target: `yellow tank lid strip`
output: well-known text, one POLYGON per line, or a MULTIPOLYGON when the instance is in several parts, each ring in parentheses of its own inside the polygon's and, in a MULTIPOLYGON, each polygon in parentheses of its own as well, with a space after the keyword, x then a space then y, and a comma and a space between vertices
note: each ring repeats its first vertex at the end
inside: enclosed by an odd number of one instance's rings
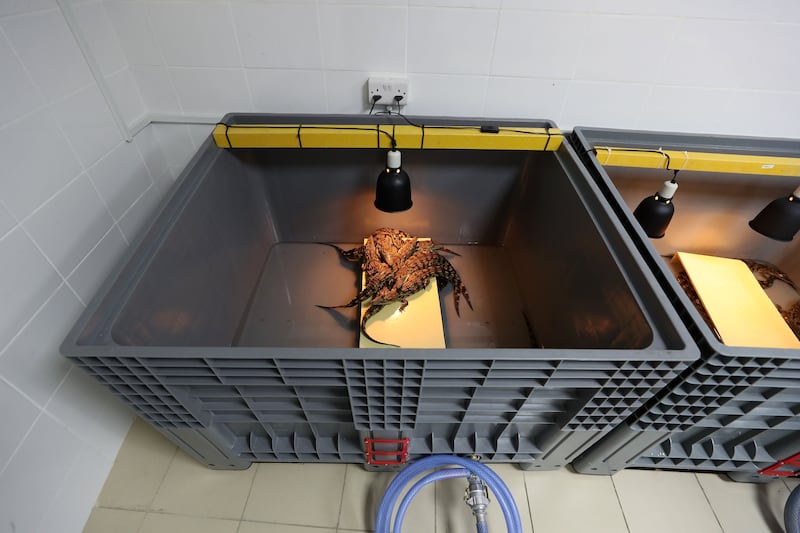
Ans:
POLYGON ((554 151, 560 147, 563 141, 562 132, 556 128, 500 127, 497 132, 481 132, 480 127, 450 126, 429 126, 421 127, 406 125, 395 126, 296 124, 230 125, 218 124, 213 131, 214 140, 219 148, 391 148, 391 139, 395 140, 397 149, 448 149, 554 151))
POLYGON ((700 152, 673 150, 662 150, 658 148, 633 148, 602 146, 595 146, 593 150, 599 163, 606 166, 645 168, 659 168, 673 170, 682 170, 727 173, 784 176, 800 176, 800 158, 795 158, 774 156, 700 152))

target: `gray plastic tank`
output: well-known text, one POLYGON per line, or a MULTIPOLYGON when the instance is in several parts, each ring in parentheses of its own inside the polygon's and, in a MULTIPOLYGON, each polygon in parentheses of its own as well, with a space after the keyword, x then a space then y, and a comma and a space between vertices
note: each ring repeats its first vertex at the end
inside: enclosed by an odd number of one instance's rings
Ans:
POLYGON ((800 349, 736 347, 724 344, 707 324, 668 267, 668 257, 677 251, 759 260, 774 264, 795 280, 800 280, 800 240, 788 243, 773 241, 752 231, 746 224, 770 200, 788 194, 797 186, 797 178, 680 171, 678 178, 680 188, 674 199, 676 213, 664 239, 648 239, 632 215, 633 208, 645 196, 654 193, 662 181, 673 176, 671 171, 612 167, 604 168, 591 151, 595 146, 606 146, 788 157, 800 157, 800 140, 713 136, 587 128, 578 127, 570 139, 618 217, 695 338, 704 355, 670 385, 572 463, 574 468, 581 473, 609 474, 629 466, 652 468, 722 472, 739 481, 763 482, 773 478, 758 472, 800 452, 800 349))
MULTIPOLYGON (((246 468, 252 461, 376 462, 365 460, 365 439, 387 439, 390 443, 370 443, 388 463, 436 453, 478 455, 488 462, 518 462, 526 468, 559 468, 626 418, 700 355, 689 334, 568 142, 549 152, 467 150, 403 149, 403 167, 411 177, 414 207, 392 215, 373 208, 376 176, 384 166, 386 149, 220 149, 209 138, 183 172, 148 229, 136 241, 65 340, 61 351, 201 462, 216 468, 246 468), (450 288, 440 294, 447 349, 358 349, 356 309, 334 313, 315 306, 347 302, 357 291, 358 274, 322 241, 355 246, 375 229, 387 225, 442 242, 461 255, 452 259, 471 295, 474 311, 454 312, 450 288)), ((224 123, 386 124, 397 118, 358 116, 227 115, 224 123)), ((413 117, 414 124, 478 127, 488 121, 413 117)), ((544 121, 492 121, 491 125, 555 127, 544 121)))

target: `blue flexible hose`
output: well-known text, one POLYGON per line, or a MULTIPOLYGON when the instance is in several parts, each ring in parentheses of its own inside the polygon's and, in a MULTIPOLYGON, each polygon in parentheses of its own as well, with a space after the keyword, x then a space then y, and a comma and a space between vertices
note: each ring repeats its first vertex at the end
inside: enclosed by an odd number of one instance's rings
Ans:
POLYGON ((483 480, 495 496, 504 516, 509 533, 521 533, 522 529, 520 517, 513 497, 507 487, 496 473, 485 465, 471 460, 455 456, 430 456, 416 461, 408 466, 398 474, 390 484, 386 491, 378 509, 375 528, 376 533, 390 533, 390 522, 395 503, 403 489, 413 478, 429 469, 445 466, 458 465, 473 473, 483 480))
POLYGON ((426 475, 414 484, 405 495, 402 500, 395 516, 394 525, 394 533, 401 533, 402 525, 407 510, 413 499, 423 487, 429 484, 440 480, 464 477, 470 476, 469 471, 463 468, 438 470, 426 475))
POLYGON ((488 524, 485 522, 481 522, 477 523, 477 533, 488 533, 488 524))
POLYGON ((785 504, 784 511, 784 516, 785 528, 787 533, 800 533, 800 485, 799 485, 793 489, 785 504))

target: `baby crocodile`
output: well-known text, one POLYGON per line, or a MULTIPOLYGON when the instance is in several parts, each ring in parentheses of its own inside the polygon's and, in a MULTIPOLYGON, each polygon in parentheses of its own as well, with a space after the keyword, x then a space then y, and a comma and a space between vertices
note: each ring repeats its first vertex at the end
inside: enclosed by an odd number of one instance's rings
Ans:
POLYGON ((380 228, 368 237, 364 245, 348 250, 329 244, 338 250, 344 259, 353 262, 359 262, 365 275, 365 284, 361 291, 348 303, 335 306, 318 306, 327 309, 351 307, 370 299, 371 301, 361 320, 360 329, 364 336, 375 343, 394 346, 374 339, 366 331, 367 321, 390 302, 401 301, 400 312, 408 305, 407 298, 426 287, 430 279, 436 277, 439 289, 452 282, 456 313, 460 316, 459 307, 460 298, 462 294, 472 310, 472 305, 465 286, 452 264, 438 252, 443 252, 458 255, 454 252, 433 241, 420 240, 403 231, 389 228, 380 228))

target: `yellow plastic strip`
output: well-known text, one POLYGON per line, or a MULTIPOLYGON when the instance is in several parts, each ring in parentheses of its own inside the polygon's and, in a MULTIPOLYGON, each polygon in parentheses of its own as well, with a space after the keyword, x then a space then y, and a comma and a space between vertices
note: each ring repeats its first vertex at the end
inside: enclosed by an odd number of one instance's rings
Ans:
POLYGON ((429 148, 436 149, 458 149, 556 151, 564 141, 561 131, 556 128, 500 128, 499 133, 484 133, 477 128, 431 126, 423 128, 407 125, 390 126, 352 125, 252 125, 242 126, 218 124, 214 129, 213 136, 218 148, 390 148, 392 135, 399 149, 429 148))
POLYGON ((601 165, 642 168, 668 168, 672 170, 686 170, 710 172, 787 176, 800 176, 800 158, 735 154, 650 149, 636 149, 617 147, 595 146, 594 150, 601 165))

